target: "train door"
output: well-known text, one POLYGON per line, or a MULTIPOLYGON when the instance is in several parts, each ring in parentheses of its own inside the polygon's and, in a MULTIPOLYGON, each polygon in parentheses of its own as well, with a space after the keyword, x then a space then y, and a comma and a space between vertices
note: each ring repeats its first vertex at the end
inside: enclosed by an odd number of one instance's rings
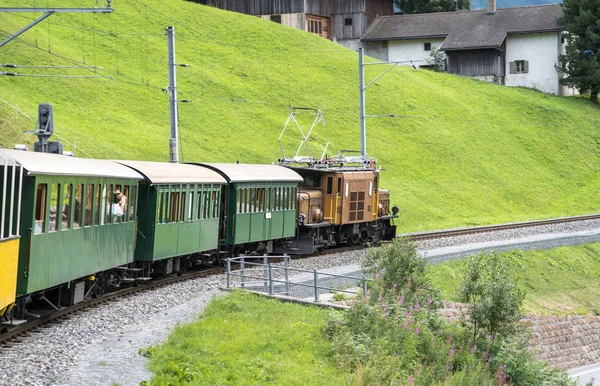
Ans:
POLYGON ((334 189, 334 175, 326 175, 326 193, 324 199, 324 219, 326 222, 335 223, 335 215, 336 209, 334 189))
POLYGON ((341 176, 337 178, 337 189, 335 197, 335 219, 334 223, 339 224, 341 223, 342 205, 343 200, 342 199, 341 194, 342 196, 342 178, 341 176))
MULTIPOLYGON (((225 240, 227 233, 227 211, 228 193, 227 189, 230 187, 227 185, 221 185, 221 192, 220 197, 221 201, 220 204, 220 208, 219 223, 220 227, 219 240, 225 240)), ((232 191, 237 192, 236 189, 232 191)), ((236 199, 237 201, 237 194, 236 199)))

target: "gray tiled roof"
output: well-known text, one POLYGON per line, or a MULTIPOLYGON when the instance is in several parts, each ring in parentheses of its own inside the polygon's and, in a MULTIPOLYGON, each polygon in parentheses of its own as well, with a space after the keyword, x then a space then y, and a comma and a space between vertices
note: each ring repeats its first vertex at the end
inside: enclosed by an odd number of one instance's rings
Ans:
POLYGON ((563 14, 561 4, 546 5, 500 9, 493 15, 488 15, 486 10, 392 16, 379 16, 363 36, 361 41, 396 40, 403 40, 423 38, 446 37, 440 49, 445 50, 458 50, 474 48, 495 48, 501 46, 506 36, 510 34, 562 31, 566 28, 557 22, 557 18, 563 14))

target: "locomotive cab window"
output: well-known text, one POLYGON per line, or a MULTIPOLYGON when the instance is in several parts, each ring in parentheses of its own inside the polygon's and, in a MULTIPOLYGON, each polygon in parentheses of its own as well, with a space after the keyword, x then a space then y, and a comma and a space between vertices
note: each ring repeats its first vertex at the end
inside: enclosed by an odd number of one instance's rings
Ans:
POLYGON ((321 185, 321 177, 317 175, 308 175, 310 176, 306 176, 304 180, 304 185, 307 187, 320 187, 321 185))
POLYGON ((35 224, 34 230, 34 234, 39 234, 45 232, 46 228, 45 221, 46 197, 47 197, 47 184, 38 184, 36 198, 35 224))

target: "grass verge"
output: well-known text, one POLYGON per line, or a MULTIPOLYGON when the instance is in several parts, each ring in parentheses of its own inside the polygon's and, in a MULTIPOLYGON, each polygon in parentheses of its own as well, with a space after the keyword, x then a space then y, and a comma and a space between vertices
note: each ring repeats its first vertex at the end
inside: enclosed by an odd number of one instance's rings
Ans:
POLYGON ((268 384, 279 385, 328 385, 345 384, 348 375, 337 369, 332 356, 331 345, 321 337, 321 330, 332 317, 332 311, 267 299, 239 291, 213 300, 198 321, 175 329, 165 344, 142 350, 142 354, 150 356, 150 369, 156 374, 149 384, 154 385, 179 384, 212 385, 233 384, 256 385, 268 384))

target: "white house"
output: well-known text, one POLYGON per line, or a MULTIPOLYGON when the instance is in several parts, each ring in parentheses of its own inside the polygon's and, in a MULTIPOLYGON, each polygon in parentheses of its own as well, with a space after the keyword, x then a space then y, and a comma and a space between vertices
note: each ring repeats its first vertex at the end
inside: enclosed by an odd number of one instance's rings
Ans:
POLYGON ((564 13, 560 4, 510 8, 496 10, 495 0, 488 0, 488 10, 389 16, 378 17, 362 37, 368 55, 387 61, 407 61, 405 64, 426 65, 432 48, 436 47, 445 54, 447 72, 454 74, 478 78, 509 86, 523 86, 558 95, 573 94, 574 90, 559 85, 559 75, 556 69, 559 54, 564 53, 565 45, 563 34, 565 27, 556 21, 564 13))

